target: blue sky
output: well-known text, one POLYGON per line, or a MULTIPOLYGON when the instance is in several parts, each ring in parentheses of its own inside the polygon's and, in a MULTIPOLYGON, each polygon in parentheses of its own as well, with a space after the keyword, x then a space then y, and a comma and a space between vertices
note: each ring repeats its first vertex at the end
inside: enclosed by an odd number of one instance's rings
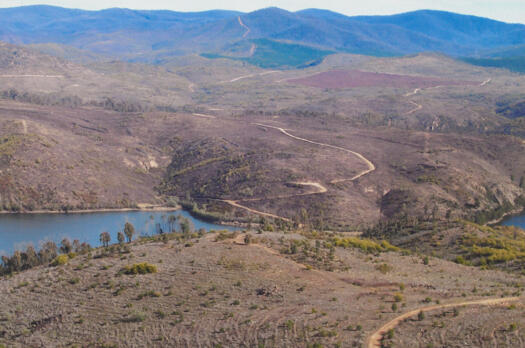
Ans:
POLYGON ((225 0, 219 1, 215 0, 177 0, 173 1, 167 0, 52 0, 44 1, 22 0, 0 0, 0 7, 7 7, 25 5, 42 4, 42 3, 64 7, 88 9, 92 10, 113 7, 122 7, 138 9, 166 9, 178 11, 199 11, 211 9, 232 9, 247 12, 266 7, 275 6, 294 11, 307 8, 323 8, 350 15, 381 14, 390 14, 410 11, 420 9, 430 9, 443 10, 492 18, 508 22, 525 23, 525 0, 363 0, 276 0, 272 1, 262 0, 225 0))

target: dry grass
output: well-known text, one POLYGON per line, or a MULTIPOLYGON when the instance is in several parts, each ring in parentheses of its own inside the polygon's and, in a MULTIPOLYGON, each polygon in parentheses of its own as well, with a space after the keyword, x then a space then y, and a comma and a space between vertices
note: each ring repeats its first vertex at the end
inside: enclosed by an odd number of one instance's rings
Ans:
MULTIPOLYGON (((281 254, 277 251, 295 240, 300 242, 309 240, 294 234, 266 233, 253 238, 249 245, 238 245, 230 239, 216 242, 216 235, 207 235, 190 243, 171 240, 167 243, 147 242, 133 245, 130 253, 101 257, 78 256, 65 265, 39 268, 15 275, 0 281, 0 289, 4 295, 0 318, 0 342, 23 346, 37 345, 67 347, 72 345, 97 346, 104 344, 151 346, 213 346, 219 344, 226 346, 258 345, 287 347, 318 343, 324 346, 363 344, 367 335, 394 315, 390 305, 396 302, 402 311, 422 306, 427 300, 443 302, 503 295, 516 291, 515 284, 523 285, 521 277, 510 283, 506 274, 493 271, 480 271, 433 258, 429 265, 424 265, 418 257, 404 256, 397 252, 387 252, 376 256, 353 249, 336 248, 332 257, 328 245, 320 244, 321 255, 328 262, 343 266, 330 271, 298 263, 294 254, 281 254), (127 265, 146 262, 156 266, 159 272, 150 274, 124 275, 118 271, 127 265), (376 266, 389 264, 390 272, 384 273, 376 266), (476 288, 476 293, 464 290, 476 288)), ((315 240, 310 240, 312 251, 316 245, 315 240)))

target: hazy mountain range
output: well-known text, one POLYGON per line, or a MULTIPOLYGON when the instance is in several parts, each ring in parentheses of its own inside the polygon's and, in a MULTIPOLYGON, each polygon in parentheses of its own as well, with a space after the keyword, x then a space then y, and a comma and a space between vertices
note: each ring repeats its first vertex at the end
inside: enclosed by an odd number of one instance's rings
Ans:
POLYGON ((39 49, 58 55, 70 55, 79 49, 91 55, 100 55, 132 61, 159 62, 168 57, 204 53, 219 56, 227 56, 247 59, 264 46, 266 53, 280 50, 297 51, 299 45, 309 51, 300 53, 309 56, 312 49, 319 51, 314 54, 312 60, 333 52, 341 52, 380 56, 396 56, 431 51, 459 57, 490 58, 523 56, 525 49, 525 25, 506 23, 478 17, 445 12, 425 10, 389 16, 366 16, 350 17, 325 10, 309 9, 296 12, 290 12, 277 8, 268 8, 249 13, 217 10, 195 13, 186 13, 167 11, 143 11, 124 9, 110 9, 99 11, 88 11, 47 6, 28 6, 13 8, 0 9, 0 40, 16 44, 38 44, 39 49))

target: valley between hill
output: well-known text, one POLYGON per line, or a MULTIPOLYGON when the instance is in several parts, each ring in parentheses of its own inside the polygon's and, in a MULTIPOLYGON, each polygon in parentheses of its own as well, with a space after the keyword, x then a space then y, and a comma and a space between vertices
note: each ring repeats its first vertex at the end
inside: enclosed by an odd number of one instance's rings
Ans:
MULTIPOLYGON (((242 225, 244 232, 193 230, 189 222, 176 219, 158 235, 123 237, 114 245, 116 229, 100 235, 101 248, 93 248, 78 241, 43 244, 39 250, 28 248, 3 257, 0 264, 0 346, 115 347, 123 346, 240 347, 323 347, 458 346, 466 341, 473 346, 520 346, 523 341, 525 231, 518 228, 487 225, 525 207, 525 149, 524 76, 507 70, 471 65, 456 57, 472 48, 491 49, 491 38, 498 37, 506 45, 516 40, 524 27, 468 17, 469 23, 488 27, 475 41, 469 28, 449 22, 459 16, 425 11, 381 18, 351 18, 316 10, 291 13, 272 8, 248 14, 226 11, 187 14, 113 10, 92 12, 62 10, 61 21, 51 22, 45 32, 63 37, 60 43, 36 34, 30 37, 13 25, 11 35, 30 45, 0 43, 0 208, 3 212, 74 211, 180 206, 201 220, 242 225), (387 27, 406 34, 407 45, 402 51, 392 42, 377 39, 375 30, 387 27), (84 31, 105 16, 123 16, 99 35, 84 36, 84 31), (446 24, 459 40, 451 46, 429 27, 446 24), (419 52, 422 41, 457 58, 435 53, 391 56, 419 52), (348 31, 357 32, 364 28, 371 29, 354 43, 340 40, 348 31), (162 19, 185 34, 177 39, 157 22, 162 19), (423 18, 429 25, 425 33, 410 24, 423 18), (72 22, 79 35, 60 34, 72 22), (274 15, 274 27, 267 26, 267 14, 274 15), (342 37, 326 34, 339 27, 342 37), (297 28, 316 34, 306 38, 297 28), (127 22, 126 30, 114 32, 127 22), (127 29, 138 28, 131 36, 127 29)), ((35 25, 32 15, 5 19, 23 21, 27 30, 35 25)), ((45 7, 40 22, 59 9, 45 7)))

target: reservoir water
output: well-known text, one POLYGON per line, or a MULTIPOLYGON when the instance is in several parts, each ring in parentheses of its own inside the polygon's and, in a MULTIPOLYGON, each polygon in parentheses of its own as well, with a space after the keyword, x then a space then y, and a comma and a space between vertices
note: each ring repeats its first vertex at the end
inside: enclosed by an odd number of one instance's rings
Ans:
MULTIPOLYGON (((190 220, 195 230, 202 228, 206 230, 235 230, 240 228, 207 223, 194 218, 185 211, 177 211, 156 212, 139 211, 92 213, 46 214, 6 214, 0 215, 0 255, 10 255, 16 250, 25 250, 28 245, 32 245, 39 250, 40 243, 51 240, 58 245, 62 239, 67 237, 72 241, 76 239, 81 242, 87 242, 93 247, 100 246, 99 235, 107 230, 111 236, 111 243, 117 243, 117 231, 123 231, 126 222, 132 223, 136 231, 135 238, 141 235, 152 235, 158 232, 159 226, 164 231, 168 231, 168 219, 170 215, 183 216, 190 220)), ((178 220, 175 226, 179 229, 178 220)))
POLYGON ((525 229, 525 212, 524 214, 510 217, 510 218, 504 220, 501 224, 507 226, 515 226, 525 229))

